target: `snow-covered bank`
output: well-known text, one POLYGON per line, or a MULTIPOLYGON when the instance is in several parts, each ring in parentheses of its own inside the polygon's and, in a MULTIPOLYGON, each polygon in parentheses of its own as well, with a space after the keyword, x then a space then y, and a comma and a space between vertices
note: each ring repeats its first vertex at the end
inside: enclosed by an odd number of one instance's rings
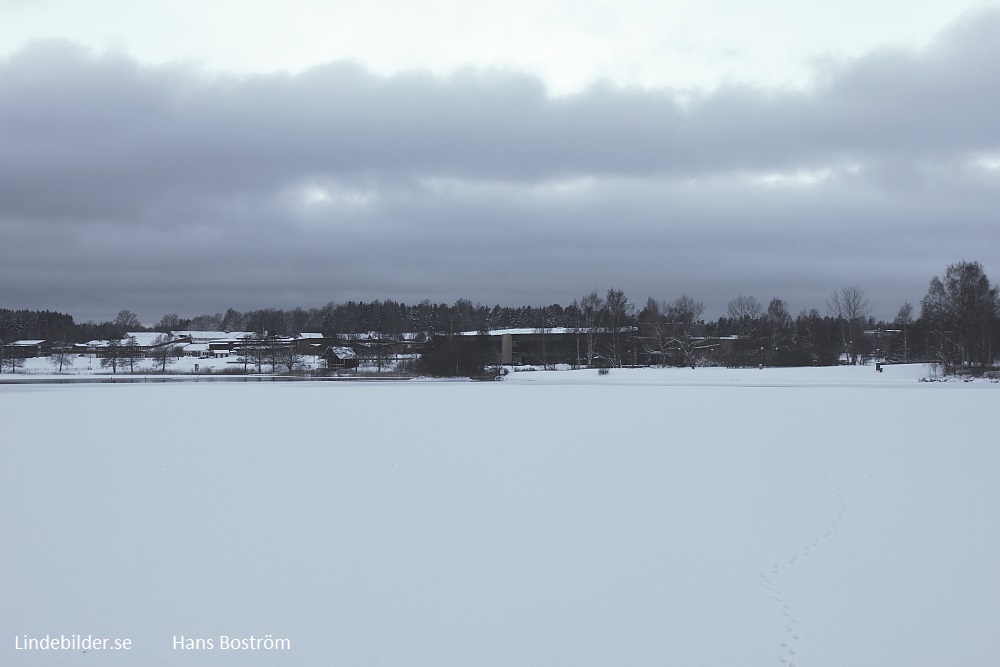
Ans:
MULTIPOLYGON (((171 359, 165 370, 153 360, 143 359, 134 364, 136 373, 153 375, 164 374, 170 375, 185 374, 252 373, 256 370, 254 365, 239 362, 235 356, 202 358, 196 357, 182 357, 171 359)), ((48 376, 67 377, 97 375, 130 375, 127 363, 119 363, 118 372, 102 367, 100 359, 89 355, 70 356, 70 361, 60 369, 55 364, 52 357, 33 357, 24 360, 24 365, 14 373, 5 373, 6 378, 17 375, 25 377, 48 376)), ((305 355, 298 368, 311 370, 322 367, 322 361, 315 356, 305 355)))
POLYGON ((880 375, 869 369, 744 370, 692 369, 513 374, 506 382, 468 383, 0 386, 0 527, 7 540, 0 554, 0 663, 23 665, 123 664, 162 665, 742 665, 919 666, 1000 664, 1000 588, 999 449, 996 444, 997 384, 927 384, 890 366, 880 375), (133 639, 130 653, 14 651, 14 636, 81 633, 133 639), (290 638, 289 651, 220 651, 218 636, 290 638), (195 652, 173 649, 173 637, 216 637, 215 650, 195 652))
MULTIPOLYGON (((533 367, 504 367, 504 380, 517 383, 690 386, 892 386, 922 381, 944 379, 934 365, 920 364, 883 365, 883 373, 876 372, 875 366, 849 366, 814 368, 742 368, 734 369, 721 367, 677 368, 630 368, 610 369, 608 375, 599 375, 598 369, 576 369, 564 365, 557 370, 543 370, 533 367)), ((0 383, 67 380, 92 378, 129 380, 186 379, 279 376, 284 374, 258 373, 228 359, 213 359, 181 358, 164 372, 146 365, 134 373, 112 373, 95 362, 83 363, 56 372, 46 358, 31 358, 17 373, 0 374, 0 383)), ((357 371, 341 373, 341 377, 399 377, 393 368, 378 371, 373 367, 362 367, 357 371)), ((303 367, 306 373, 321 366, 317 359, 308 357, 303 367)))
MULTIPOLYGON (((72 363, 68 363, 61 369, 54 365, 53 357, 33 357, 24 360, 24 365, 11 372, 0 374, 0 382, 28 382, 39 380, 102 378, 168 378, 172 379, 241 376, 282 375, 280 366, 275 372, 268 372, 272 368, 266 364, 258 374, 254 364, 239 362, 236 357, 182 357, 174 359, 164 369, 151 360, 145 359, 136 363, 134 372, 128 372, 128 364, 120 364, 116 372, 101 366, 101 360, 90 355, 71 356, 72 363)), ((391 376, 398 373, 400 366, 412 361, 414 355, 404 355, 398 360, 383 364, 381 368, 372 364, 361 364, 358 368, 340 373, 345 376, 391 376)), ((315 355, 303 355, 302 360, 295 368, 296 374, 326 373, 326 363, 315 355)))
POLYGON ((876 366, 847 366, 816 368, 742 368, 734 369, 721 367, 675 368, 610 368, 607 375, 600 375, 598 369, 590 369, 570 371, 558 370, 537 371, 512 369, 505 377, 505 381, 523 383, 566 384, 570 383, 624 385, 716 386, 893 386, 917 382, 936 376, 936 370, 926 364, 884 365, 882 372, 876 372, 876 366))

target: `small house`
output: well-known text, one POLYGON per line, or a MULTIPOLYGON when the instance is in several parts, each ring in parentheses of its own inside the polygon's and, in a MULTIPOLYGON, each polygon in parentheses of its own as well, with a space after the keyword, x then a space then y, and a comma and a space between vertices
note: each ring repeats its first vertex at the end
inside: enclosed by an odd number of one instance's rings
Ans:
POLYGON ((321 357, 329 370, 346 370, 357 369, 359 364, 357 355, 354 350, 348 347, 329 347, 321 357))

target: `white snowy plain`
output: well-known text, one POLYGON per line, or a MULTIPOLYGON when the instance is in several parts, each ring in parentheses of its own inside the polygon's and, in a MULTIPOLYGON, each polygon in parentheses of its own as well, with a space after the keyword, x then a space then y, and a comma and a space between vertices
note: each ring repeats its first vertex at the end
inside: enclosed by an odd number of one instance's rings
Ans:
POLYGON ((249 383, 0 386, 0 659, 4 665, 578 666, 597 665, 920 667, 1000 665, 1000 440, 997 436, 1000 385, 989 383, 920 383, 925 367, 890 366, 880 375, 870 367, 821 369, 662 369, 514 373, 505 382, 249 383), (128 651, 16 651, 15 639, 49 634, 131 638, 128 651), (221 651, 219 636, 288 638, 288 651, 221 651), (173 649, 178 636, 214 639, 211 652, 173 649))

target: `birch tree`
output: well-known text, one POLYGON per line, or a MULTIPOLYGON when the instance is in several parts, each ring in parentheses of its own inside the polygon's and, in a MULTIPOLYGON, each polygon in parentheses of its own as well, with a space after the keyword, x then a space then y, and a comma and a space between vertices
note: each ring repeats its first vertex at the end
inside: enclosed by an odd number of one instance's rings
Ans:
POLYGON ((921 302, 921 316, 928 324, 937 343, 937 352, 942 362, 951 366, 986 366, 992 363, 994 332, 1000 312, 1000 299, 997 287, 991 285, 980 262, 961 262, 947 267, 944 278, 935 277, 931 280, 927 294, 921 302))
POLYGON ((841 343, 851 365, 857 365, 859 357, 858 350, 860 346, 859 338, 862 334, 865 319, 871 314, 870 302, 862 289, 856 286, 850 286, 833 293, 827 301, 827 306, 831 315, 838 319, 841 333, 841 343))

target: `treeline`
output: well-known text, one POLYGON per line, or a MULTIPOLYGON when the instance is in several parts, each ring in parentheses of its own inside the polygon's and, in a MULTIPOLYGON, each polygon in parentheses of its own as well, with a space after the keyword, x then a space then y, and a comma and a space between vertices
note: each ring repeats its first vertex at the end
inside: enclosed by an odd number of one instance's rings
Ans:
POLYGON ((766 304, 752 295, 739 295, 729 302, 726 314, 714 321, 704 321, 704 305, 686 294, 669 301, 649 298, 640 307, 618 289, 588 293, 568 305, 492 307, 461 299, 450 305, 425 300, 413 305, 392 301, 329 303, 321 308, 267 309, 207 314, 188 319, 169 313, 153 326, 145 327, 131 311, 122 310, 112 322, 74 324, 72 316, 59 313, 0 309, 0 340, 41 339, 74 342, 122 337, 126 331, 216 330, 253 332, 262 335, 292 336, 304 332, 319 332, 327 336, 367 334, 386 337, 417 331, 431 338, 463 332, 518 328, 542 332, 560 328, 603 333, 583 336, 574 355, 580 363, 622 365, 650 359, 662 364, 689 364, 708 359, 720 360, 721 339, 729 339, 721 362, 734 365, 827 365, 845 362, 857 364, 875 357, 889 361, 936 361, 952 367, 990 367, 1000 349, 1000 297, 979 262, 962 262, 948 266, 943 277, 934 277, 917 310, 911 303, 902 303, 893 321, 876 320, 863 290, 853 285, 832 293, 822 306, 792 315, 783 299, 773 297, 766 304))
POLYGON ((166 315, 150 329, 164 332, 172 330, 208 330, 241 331, 288 336, 304 332, 320 332, 326 335, 376 333, 384 335, 396 335, 409 332, 442 333, 537 326, 540 321, 552 322, 547 326, 571 326, 578 317, 572 306, 564 307, 558 304, 540 307, 529 306, 511 307, 496 305, 490 307, 459 298, 454 304, 432 303, 428 299, 413 305, 384 299, 364 302, 329 303, 320 308, 266 309, 241 312, 231 308, 225 312, 186 319, 173 314, 166 315))
POLYGON ((122 310, 113 321, 74 324, 72 316, 58 313, 0 309, 0 340, 39 339, 81 342, 119 337, 127 331, 156 331, 165 333, 178 330, 241 331, 290 337, 303 332, 319 332, 326 335, 375 333, 390 336, 409 332, 442 333, 496 329, 533 327, 544 321, 551 327, 573 326, 578 317, 572 306, 565 308, 558 304, 540 307, 528 306, 513 307, 480 305, 466 299, 459 299, 452 305, 425 300, 413 305, 390 300, 365 302, 330 303, 320 308, 264 309, 241 312, 231 308, 223 313, 201 315, 191 318, 182 318, 175 314, 164 315, 155 325, 143 325, 131 311, 122 310), (46 324, 54 318, 59 318, 59 328, 46 324))
POLYGON ((40 311, 0 309, 0 341, 9 342, 20 339, 53 340, 72 342, 77 341, 81 331, 80 326, 75 324, 72 315, 49 311, 40 311))

